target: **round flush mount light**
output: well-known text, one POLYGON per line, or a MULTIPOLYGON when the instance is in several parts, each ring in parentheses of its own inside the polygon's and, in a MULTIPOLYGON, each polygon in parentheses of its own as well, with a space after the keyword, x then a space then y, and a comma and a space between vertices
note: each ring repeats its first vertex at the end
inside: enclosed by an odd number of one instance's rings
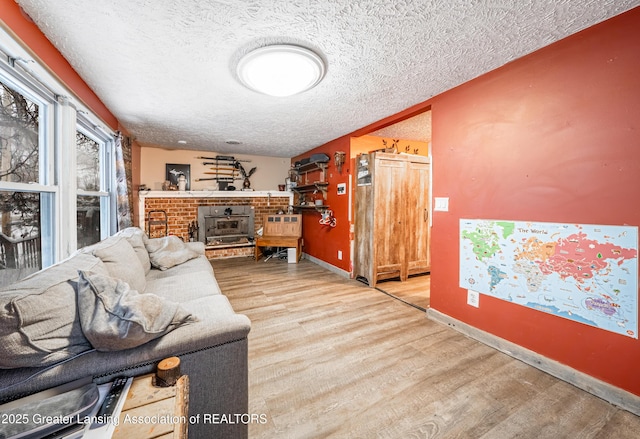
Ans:
POLYGON ((238 64, 237 73, 240 80, 244 85, 253 90, 267 95, 280 97, 291 96, 309 90, 321 81, 325 73, 325 65, 321 57, 314 52, 301 46, 291 45, 272 45, 259 48, 245 55, 238 64))

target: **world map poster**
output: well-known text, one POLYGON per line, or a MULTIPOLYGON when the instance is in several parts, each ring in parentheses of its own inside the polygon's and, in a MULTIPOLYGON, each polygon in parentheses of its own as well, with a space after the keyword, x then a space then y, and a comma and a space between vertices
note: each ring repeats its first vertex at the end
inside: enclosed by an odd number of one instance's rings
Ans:
POLYGON ((460 219, 460 287, 474 291, 633 338, 638 338, 638 228, 629 226, 590 225, 468 219, 460 219))

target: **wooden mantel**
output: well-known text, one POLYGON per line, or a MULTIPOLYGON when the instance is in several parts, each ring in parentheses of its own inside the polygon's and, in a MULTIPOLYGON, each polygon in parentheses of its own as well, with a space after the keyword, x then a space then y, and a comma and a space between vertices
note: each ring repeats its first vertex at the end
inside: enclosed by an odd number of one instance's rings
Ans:
POLYGON ((240 198, 244 197, 248 198, 257 197, 288 197, 293 199, 293 193, 290 191, 271 190, 267 191, 215 191, 209 190, 173 191, 157 191, 150 190, 146 191, 139 191, 139 198, 240 198))

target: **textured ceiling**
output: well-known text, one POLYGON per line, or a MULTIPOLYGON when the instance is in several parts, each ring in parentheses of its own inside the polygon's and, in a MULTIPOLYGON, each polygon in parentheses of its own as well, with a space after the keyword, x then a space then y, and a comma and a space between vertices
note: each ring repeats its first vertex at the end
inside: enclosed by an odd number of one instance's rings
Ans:
POLYGON ((102 0, 97 2, 82 0, 16 0, 140 144, 221 152, 291 157, 391 115, 569 35, 639 5, 640 0, 281 0, 102 0), (235 77, 235 64, 244 53, 271 43, 297 43, 318 51, 329 66, 324 80, 311 91, 288 98, 265 97, 242 87, 235 77), (240 141, 240 145, 227 145, 228 140, 240 141))
POLYGON ((418 115, 367 134, 367 135, 396 139, 419 141, 431 141, 431 111, 427 111, 418 115))

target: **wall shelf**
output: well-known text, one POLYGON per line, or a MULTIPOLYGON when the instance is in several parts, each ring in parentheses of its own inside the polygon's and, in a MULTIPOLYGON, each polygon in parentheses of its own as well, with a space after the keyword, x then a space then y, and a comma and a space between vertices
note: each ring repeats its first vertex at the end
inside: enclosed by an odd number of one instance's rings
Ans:
POLYGON ((317 171, 321 171, 322 178, 320 179, 323 181, 327 179, 325 175, 328 163, 324 162, 314 162, 312 163, 308 163, 292 168, 300 175, 305 174, 305 175, 311 172, 317 171))
POLYGON ((308 204, 306 205, 295 205, 291 206, 295 209, 306 210, 312 210, 314 209, 320 212, 321 212, 328 209, 330 207, 327 205, 322 205, 308 204))
POLYGON ((291 188, 293 191, 299 194, 312 192, 319 191, 323 193, 323 199, 326 200, 327 190, 329 183, 325 181, 320 181, 309 184, 307 184, 294 187, 291 188))
POLYGON ((318 205, 312 203, 308 204, 302 204, 305 200, 304 194, 321 192, 323 200, 327 200, 327 189, 329 184, 326 180, 326 171, 328 166, 328 162, 311 162, 291 168, 299 175, 297 186, 291 188, 292 192, 298 195, 292 208, 302 211, 316 210, 321 212, 329 208, 326 204, 318 205), (309 182, 309 174, 312 174, 318 180, 309 182))

